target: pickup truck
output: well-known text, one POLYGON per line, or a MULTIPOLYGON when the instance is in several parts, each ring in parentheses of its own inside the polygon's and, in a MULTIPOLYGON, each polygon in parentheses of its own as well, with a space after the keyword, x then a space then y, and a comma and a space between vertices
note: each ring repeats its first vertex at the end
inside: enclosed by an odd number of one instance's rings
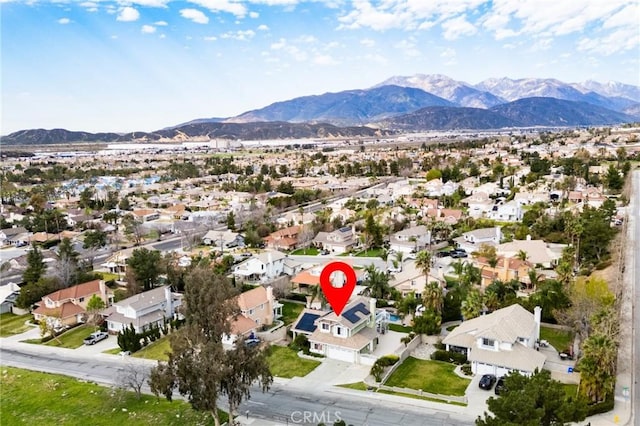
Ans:
POLYGON ((100 341, 105 339, 108 337, 108 333, 104 332, 94 332, 82 341, 86 345, 93 345, 100 341))

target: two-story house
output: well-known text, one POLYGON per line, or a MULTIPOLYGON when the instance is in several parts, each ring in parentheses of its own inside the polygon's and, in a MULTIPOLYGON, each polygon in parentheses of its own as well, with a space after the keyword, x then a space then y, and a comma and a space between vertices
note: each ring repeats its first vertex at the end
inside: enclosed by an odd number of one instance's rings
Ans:
POLYGON ((107 288, 103 280, 94 280, 57 291, 42 297, 41 301, 33 312, 34 318, 37 321, 45 320, 55 327, 68 326, 72 326, 86 321, 88 316, 86 309, 89 301, 94 294, 102 299, 106 306, 110 306, 113 301, 114 296, 110 289, 107 288))
POLYGON ((0 245, 8 245, 21 246, 29 244, 31 233, 27 231, 25 227, 14 227, 12 228, 6 228, 0 230, 0 245))
POLYGON ((244 261, 235 266, 233 273, 236 279, 257 282, 267 282, 285 273, 285 267, 286 255, 278 251, 272 250, 259 253, 244 261))
POLYGON ((504 282, 515 280, 522 284, 529 284, 529 279, 528 274, 532 267, 530 263, 514 257, 506 257, 498 256, 496 260, 496 264, 493 268, 488 259, 478 256, 473 259, 473 264, 481 270, 481 287, 486 287, 496 280, 504 282))
POLYGON ((405 254, 415 253, 426 248, 431 243, 431 233, 424 224, 405 229, 395 233, 390 236, 390 250, 397 252, 401 252, 405 254))
POLYGON ((305 228, 301 225, 295 225, 278 230, 270 234, 262 240, 265 242, 266 247, 276 250, 291 250, 296 248, 299 242, 298 238, 305 228))
POLYGON ((310 351, 334 359, 359 364, 362 355, 372 353, 376 348, 378 341, 378 337, 376 329, 376 299, 358 296, 347 305, 339 316, 332 312, 324 312, 304 309, 292 327, 295 332, 307 335, 310 343, 310 351), (314 319, 310 324, 309 319, 314 319))
POLYGON ((459 351, 466 354, 474 374, 493 374, 497 376, 504 376, 514 369, 525 375, 531 375, 536 369, 541 370, 547 358, 535 348, 539 338, 541 315, 541 307, 536 307, 533 314, 517 304, 497 310, 490 314, 482 316, 463 322, 449 333, 442 341, 447 350, 459 351))
POLYGON ((237 301, 240 313, 231 323, 231 334, 223 336, 223 343, 232 345, 240 335, 249 337, 264 326, 270 326, 276 319, 282 315, 282 304, 278 303, 274 297, 272 287, 267 287, 259 286, 248 291, 242 293, 238 296, 237 301))
POLYGON ((353 228, 348 226, 347 226, 331 232, 319 232, 313 241, 316 246, 336 254, 340 254, 350 251, 356 244, 356 240, 353 228))
POLYGON ((458 247, 470 253, 478 250, 482 244, 486 244, 490 246, 497 246, 501 241, 503 237, 500 226, 489 228, 483 228, 463 233, 462 236, 454 239, 455 242, 458 247))
POLYGON ((173 319, 177 313, 177 309, 182 303, 182 295, 177 293, 172 293, 169 286, 162 286, 130 297, 115 303, 102 313, 107 322, 107 328, 109 332, 115 334, 132 324, 137 332, 141 332, 154 326, 163 326, 166 320, 173 319))

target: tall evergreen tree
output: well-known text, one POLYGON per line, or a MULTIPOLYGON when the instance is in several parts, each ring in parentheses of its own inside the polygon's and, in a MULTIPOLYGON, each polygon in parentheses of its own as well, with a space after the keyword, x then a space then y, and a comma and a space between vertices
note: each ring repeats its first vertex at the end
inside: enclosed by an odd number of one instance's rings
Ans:
POLYGON ((38 247, 34 244, 31 249, 27 254, 27 266, 22 276, 23 280, 26 284, 30 284, 35 283, 45 274, 46 270, 46 266, 44 262, 42 254, 38 247))

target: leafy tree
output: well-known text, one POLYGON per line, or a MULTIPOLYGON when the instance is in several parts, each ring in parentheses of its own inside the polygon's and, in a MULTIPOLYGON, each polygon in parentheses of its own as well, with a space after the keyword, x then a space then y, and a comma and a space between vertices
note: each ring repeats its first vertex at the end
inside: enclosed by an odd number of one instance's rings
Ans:
POLYGON ((161 255, 159 251, 155 250, 152 251, 145 248, 133 250, 131 257, 127 259, 127 265, 131 270, 134 279, 138 285, 142 284, 143 290, 144 292, 153 288, 157 282, 158 277, 161 271, 160 267, 161 265, 161 255))
POLYGON ((87 303, 86 310, 91 316, 91 322, 96 325, 99 323, 100 317, 99 312, 103 310, 106 306, 102 298, 98 295, 94 294, 87 303))
POLYGON ((465 321, 479 316, 483 308, 483 299, 482 295, 479 290, 474 288, 469 290, 465 299, 462 301, 460 309, 465 321))
POLYGON ((42 297, 59 289, 59 282, 57 278, 53 277, 43 277, 34 283, 29 283, 21 287, 19 295, 16 300, 16 305, 21 308, 28 309, 35 303, 41 300, 42 297))
POLYGON ((141 243, 144 237, 144 230, 142 224, 142 222, 131 214, 128 214, 123 217, 122 222, 125 228, 125 234, 137 245, 141 243))
POLYGON ((99 230, 92 230, 88 231, 84 234, 83 249, 98 249, 106 246, 107 242, 107 234, 99 230))
POLYGON ((92 188, 93 187, 87 186, 80 194, 78 205, 83 209, 94 208, 95 202, 93 199, 95 192, 92 188))
POLYGON ((389 276, 384 272, 377 269, 374 264, 369 264, 365 269, 367 276, 363 283, 367 288, 366 293, 370 296, 377 299, 385 299, 391 292, 389 285, 389 276))
POLYGON ((226 218, 226 224, 229 230, 230 230, 234 231, 236 226, 235 220, 235 216, 232 210, 231 212, 229 212, 226 218))
POLYGON ((136 352, 142 348, 140 340, 141 336, 136 331, 132 323, 129 327, 125 327, 118 333, 117 340, 118 345, 122 351, 128 351, 132 353, 136 352))
POLYGON ((414 313, 420 301, 415 297, 415 292, 412 291, 400 300, 400 302, 398 305, 398 312, 405 315, 410 313, 414 313))
POLYGON ((610 164, 605 178, 606 180, 606 184, 607 188, 613 192, 619 192, 622 188, 624 184, 624 180, 620 174, 617 168, 612 164, 610 164))
POLYGON ((53 318, 59 318, 60 314, 59 309, 55 312, 51 313, 45 318, 41 319, 38 323, 40 330, 41 338, 44 338, 47 334, 51 336, 57 343, 62 344, 62 343, 58 337, 55 329, 56 325, 56 321, 50 320, 53 318))
POLYGON ((422 302, 425 307, 426 308, 431 310, 437 314, 441 315, 443 307, 444 302, 444 298, 443 291, 438 282, 433 281, 427 284, 425 288, 424 292, 422 296, 422 302))
POLYGON ((383 235, 381 227, 376 221, 372 213, 368 213, 366 217, 365 222, 364 232, 366 240, 366 247, 369 248, 374 247, 378 247, 382 246, 383 240, 383 235))
POLYGON ((241 339, 236 342, 236 350, 225 351, 222 344, 223 335, 231 333, 231 319, 240 313, 235 299, 236 291, 224 277, 212 274, 210 270, 204 267, 196 267, 187 277, 184 297, 186 324, 170 336, 171 352, 167 363, 160 363, 152 370, 150 384, 151 390, 157 395, 161 394, 170 399, 175 389, 187 398, 194 409, 211 413, 216 426, 221 425, 218 413, 218 398, 226 395, 230 403, 230 416, 243 400, 250 397, 250 388, 252 383, 259 379, 263 391, 269 388, 272 380, 266 361, 266 352, 259 347, 249 348, 241 339))
POLYGON ((442 173, 440 170, 436 169, 432 169, 427 172, 426 177, 427 181, 433 180, 434 179, 438 179, 442 177, 442 173))
POLYGON ((562 425, 572 422, 578 422, 585 419, 587 411, 586 402, 580 398, 567 397, 561 383, 551 378, 551 373, 547 370, 535 371, 531 376, 524 376, 516 372, 511 373, 505 377, 505 389, 500 397, 490 397, 487 402, 489 410, 493 415, 485 412, 484 418, 478 417, 475 425, 482 426, 539 426, 562 425))
POLYGON ((441 330, 441 323, 442 319, 439 314, 430 309, 426 309, 420 316, 415 316, 413 319, 413 331, 417 334, 435 335, 440 334, 441 330))
POLYGON ((45 274, 46 270, 46 266, 44 262, 42 253, 35 244, 31 246, 31 250, 27 254, 27 266, 22 276, 23 281, 27 284, 35 283, 45 274))

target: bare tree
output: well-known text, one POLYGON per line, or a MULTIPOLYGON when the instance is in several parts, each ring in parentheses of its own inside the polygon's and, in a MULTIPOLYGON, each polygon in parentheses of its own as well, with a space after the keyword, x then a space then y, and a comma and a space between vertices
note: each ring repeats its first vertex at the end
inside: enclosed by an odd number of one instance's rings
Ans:
POLYGON ((122 371, 118 377, 118 386, 123 389, 128 390, 132 390, 136 395, 137 399, 140 399, 142 392, 142 388, 147 382, 149 378, 149 372, 144 365, 134 363, 133 361, 129 361, 125 365, 122 371))

